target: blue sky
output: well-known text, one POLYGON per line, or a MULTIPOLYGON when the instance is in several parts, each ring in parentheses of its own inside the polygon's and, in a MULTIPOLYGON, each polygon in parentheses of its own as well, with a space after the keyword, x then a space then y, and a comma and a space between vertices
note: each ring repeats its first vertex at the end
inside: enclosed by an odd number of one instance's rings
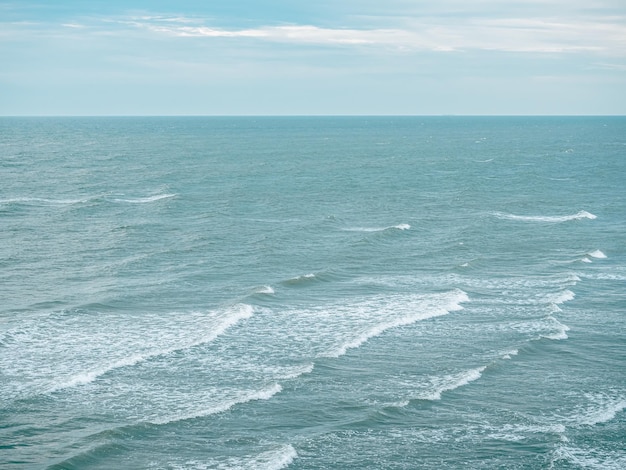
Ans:
POLYGON ((407 114, 411 115, 470 114, 626 114, 626 3, 622 0, 436 0, 359 0, 254 0, 83 0, 0 0, 0 115, 264 115, 407 114))

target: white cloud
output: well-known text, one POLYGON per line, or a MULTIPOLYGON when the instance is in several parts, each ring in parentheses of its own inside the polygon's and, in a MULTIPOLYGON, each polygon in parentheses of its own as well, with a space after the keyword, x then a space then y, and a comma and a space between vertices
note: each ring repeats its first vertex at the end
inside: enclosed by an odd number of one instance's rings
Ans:
POLYGON ((310 25, 263 26, 245 29, 230 29, 214 28, 202 25, 191 26, 186 23, 193 21, 182 18, 167 19, 159 18, 155 20, 144 17, 126 23, 158 33, 181 37, 230 38, 255 38, 260 40, 301 44, 375 46, 405 50, 457 51, 466 50, 491 50, 495 51, 552 53, 561 52, 593 52, 619 56, 626 56, 626 21, 624 17, 609 17, 590 20, 564 20, 548 18, 465 18, 445 21, 441 18, 408 19, 399 27, 368 29, 346 28, 327 28, 310 25))

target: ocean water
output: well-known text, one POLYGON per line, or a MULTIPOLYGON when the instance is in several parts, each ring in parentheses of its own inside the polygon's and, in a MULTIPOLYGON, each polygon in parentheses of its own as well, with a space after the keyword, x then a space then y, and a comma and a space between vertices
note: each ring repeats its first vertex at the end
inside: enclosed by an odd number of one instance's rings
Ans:
POLYGON ((626 469, 626 117, 423 117, 163 118, 0 118, 0 467, 4 469, 533 469, 626 469))

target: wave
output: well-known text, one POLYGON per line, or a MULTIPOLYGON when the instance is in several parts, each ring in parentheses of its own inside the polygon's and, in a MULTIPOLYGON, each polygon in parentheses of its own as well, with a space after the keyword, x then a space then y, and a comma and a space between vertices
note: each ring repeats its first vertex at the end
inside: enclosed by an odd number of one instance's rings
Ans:
POLYGON ((549 333, 541 334, 540 337, 541 338, 552 340, 563 340, 568 339, 567 331, 571 330, 568 326, 561 323, 552 316, 549 316, 545 318, 550 321, 554 327, 553 331, 549 333))
POLYGON ((285 380, 298 378, 303 375, 311 373, 314 369, 315 365, 314 363, 310 363, 302 366, 293 368, 294 369, 284 374, 280 377, 285 380))
POLYGON ((389 230, 402 230, 400 231, 408 230, 412 227, 409 224, 403 223, 398 225, 383 227, 354 227, 341 229, 345 231, 358 232, 381 232, 389 230))
POLYGON ((503 359, 508 360, 512 359, 513 356, 517 356, 519 354, 519 350, 518 349, 514 349, 509 351, 504 352, 502 356, 500 357, 503 359))
POLYGON ((477 368, 468 370, 458 374, 443 376, 445 377, 437 377, 430 379, 435 390, 420 396, 419 399, 433 401, 440 400, 444 392, 451 391, 469 384, 481 378, 486 366, 484 366, 477 368))
POLYGON ((611 396, 605 393, 598 394, 584 394, 590 403, 585 410, 578 410, 572 420, 577 424, 588 426, 593 426, 611 421, 621 412, 626 408, 626 398, 623 396, 611 396))
POLYGON ((310 273, 298 276, 288 279, 285 281, 283 281, 283 284, 288 285, 296 285, 309 282, 314 280, 318 277, 313 273, 310 273))
POLYGON ((282 391, 281 384, 275 383, 269 387, 246 394, 232 400, 227 401, 206 409, 200 410, 185 414, 172 415, 147 421, 148 423, 156 425, 164 425, 208 416, 225 412, 237 405, 260 400, 268 400, 282 391))
POLYGON ((568 338, 567 332, 570 328, 558 321, 555 317, 549 315, 542 318, 529 321, 514 322, 498 327, 499 331, 506 330, 510 330, 523 335, 532 341, 543 339, 556 340, 563 340, 568 338))
POLYGON ((463 308, 460 304, 464 302, 468 302, 469 298, 465 292, 459 289, 456 289, 447 296, 441 304, 430 306, 433 308, 416 311, 419 313, 406 315, 396 319, 373 326, 363 332, 355 338, 345 343, 333 351, 320 355, 322 357, 336 358, 346 354, 348 350, 357 348, 370 339, 377 336, 390 329, 412 324, 418 321, 444 315, 453 311, 457 311, 463 308))
POLYGON ((254 470, 280 470, 288 467, 298 456, 298 455, 294 447, 288 444, 277 449, 265 452, 261 454, 251 461, 245 463, 247 464, 242 467, 254 470))
POLYGON ((226 459, 205 461, 198 461, 188 460, 183 463, 174 463, 167 466, 173 470, 188 470, 192 469, 203 470, 210 469, 253 470, 281 470, 288 467, 298 456, 297 452, 291 444, 277 446, 255 456, 243 457, 230 457, 226 459))
POLYGON ((597 447, 585 448, 562 444, 556 448, 550 460, 550 468, 554 468, 556 463, 558 468, 564 467, 557 462, 564 461, 574 465, 578 468, 605 470, 623 470, 626 466, 626 456, 623 452, 619 453, 605 450, 597 447))
POLYGON ((61 205, 71 205, 83 203, 88 202, 92 198, 66 199, 53 199, 49 198, 29 197, 17 197, 19 198, 0 199, 0 204, 11 204, 34 205, 54 205, 52 206, 61 205))
POLYGON ((61 390, 90 383, 111 371, 125 367, 133 366, 141 362, 157 357, 163 356, 178 351, 189 349, 212 341, 241 320, 251 317, 255 311, 252 306, 245 304, 241 304, 235 308, 212 329, 208 333, 181 343, 176 343, 166 348, 151 350, 145 352, 133 354, 95 369, 76 374, 67 379, 48 388, 47 392, 52 393, 61 390))
POLYGON ((549 303, 552 304, 559 305, 572 300, 575 298, 575 293, 567 289, 554 295, 552 298, 548 299, 549 303))
POLYGON ((608 257, 600 250, 596 250, 587 254, 590 256, 597 259, 605 259, 608 257))
POLYGON ((166 194, 162 194, 151 196, 139 198, 135 198, 127 199, 117 198, 112 201, 116 202, 137 204, 141 204, 153 202, 161 200, 166 199, 172 198, 178 195, 174 193, 168 193, 166 194))
POLYGON ((268 285, 264 285, 266 286, 261 286, 256 288, 254 291, 254 293, 259 294, 273 294, 275 293, 274 289, 270 286, 268 285))
POLYGON ((557 223, 575 220, 590 219, 592 220, 598 217, 586 211, 582 210, 575 214, 562 216, 525 216, 496 212, 492 214, 498 218, 519 221, 532 222, 538 222, 557 223))

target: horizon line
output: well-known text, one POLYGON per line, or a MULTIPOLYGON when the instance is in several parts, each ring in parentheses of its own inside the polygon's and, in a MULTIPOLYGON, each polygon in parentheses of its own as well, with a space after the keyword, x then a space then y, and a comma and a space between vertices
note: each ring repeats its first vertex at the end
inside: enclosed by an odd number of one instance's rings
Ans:
POLYGON ((336 117, 626 117, 626 113, 622 114, 541 114, 466 114, 459 113, 425 114, 349 114, 344 114, 24 114, 8 115, 0 114, 0 118, 106 118, 123 118, 176 117, 223 118, 278 118, 282 117, 291 118, 336 117))

